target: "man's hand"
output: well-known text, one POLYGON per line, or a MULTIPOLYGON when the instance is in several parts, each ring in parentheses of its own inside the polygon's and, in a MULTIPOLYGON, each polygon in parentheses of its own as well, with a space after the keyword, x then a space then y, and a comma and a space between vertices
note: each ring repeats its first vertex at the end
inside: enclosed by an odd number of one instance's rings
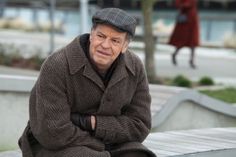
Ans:
POLYGON ((83 130, 88 131, 93 131, 95 128, 96 119, 95 116, 87 115, 82 115, 78 113, 72 113, 71 116, 71 121, 77 126, 83 130))

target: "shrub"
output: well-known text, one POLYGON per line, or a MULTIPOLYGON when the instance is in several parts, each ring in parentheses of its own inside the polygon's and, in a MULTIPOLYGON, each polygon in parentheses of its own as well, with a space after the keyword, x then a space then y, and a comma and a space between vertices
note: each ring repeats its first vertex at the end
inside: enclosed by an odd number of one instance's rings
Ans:
POLYGON ((35 55, 30 58, 26 60, 28 61, 26 62, 30 63, 28 64, 31 65, 32 69, 39 70, 40 70, 40 68, 43 63, 45 59, 40 57, 41 56, 35 55))
POLYGON ((214 85, 214 82, 212 78, 205 76, 201 78, 198 82, 199 85, 214 85))
POLYGON ((10 66, 12 62, 12 57, 13 59, 12 55, 7 55, 2 52, 0 52, 0 65, 3 65, 10 66))
POLYGON ((15 53, 13 54, 5 54, 1 52, 0 53, 0 65, 4 65, 14 67, 30 69, 39 70, 41 66, 45 59, 40 57, 37 55, 35 55, 29 58, 25 58, 21 56, 20 55, 15 53))
POLYGON ((175 77, 172 82, 173 85, 183 87, 191 87, 191 83, 192 84, 190 80, 187 78, 181 75, 179 75, 175 77))

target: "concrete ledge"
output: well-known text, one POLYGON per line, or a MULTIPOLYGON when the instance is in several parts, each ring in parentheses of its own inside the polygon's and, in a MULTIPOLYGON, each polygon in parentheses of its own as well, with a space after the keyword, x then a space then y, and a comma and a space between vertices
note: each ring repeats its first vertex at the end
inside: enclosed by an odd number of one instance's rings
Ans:
POLYGON ((21 92, 30 92, 30 91, 35 83, 35 82, 37 78, 32 76, 28 76, 12 75, 4 75, 0 74, 0 91, 4 91, 21 92))
POLYGON ((0 157, 22 157, 22 154, 20 150, 18 149, 16 150, 1 152, 0 153, 0 157))
POLYGON ((7 75, 0 75, 0 98, 1 102, 0 109, 0 127, 1 125, 0 134, 0 151, 3 150, 14 149, 18 147, 17 142, 23 131, 29 118, 28 104, 29 100, 29 95, 32 88, 35 82, 36 78, 36 77, 27 76, 7 75))
MULTIPOLYGON (((209 97, 191 89, 170 86, 150 85, 150 92, 153 100, 151 105, 152 111, 152 115, 153 119, 152 124, 153 128, 155 128, 159 131, 167 131, 166 128, 159 128, 166 124, 170 125, 170 123, 177 125, 179 129, 195 129, 193 128, 185 128, 188 127, 186 123, 189 123, 189 127, 192 126, 195 121, 196 123, 194 124, 196 128, 201 127, 230 127, 236 126, 236 107, 232 105, 216 99, 209 97), (184 117, 185 114, 185 119, 180 120, 177 124, 176 121, 180 117, 184 117), (200 120, 193 120, 194 114, 199 114, 194 117, 200 120), (204 119, 200 119, 205 115, 209 115, 204 119), (170 120, 174 116, 176 117, 170 120), (181 128, 181 124, 183 127, 181 128)), ((176 127, 168 126, 168 130, 173 130, 177 129, 176 127)))

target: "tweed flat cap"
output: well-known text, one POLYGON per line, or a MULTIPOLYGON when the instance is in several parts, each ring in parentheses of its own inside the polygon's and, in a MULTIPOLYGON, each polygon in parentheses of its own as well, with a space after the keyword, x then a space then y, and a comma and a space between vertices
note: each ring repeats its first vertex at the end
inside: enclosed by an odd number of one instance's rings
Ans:
POLYGON ((122 31, 127 32, 132 36, 134 36, 135 32, 135 30, 137 23, 136 19, 128 14, 124 11, 120 9, 116 8, 106 8, 98 11, 93 15, 92 20, 93 24, 98 23, 106 23, 111 25, 117 28, 122 31))

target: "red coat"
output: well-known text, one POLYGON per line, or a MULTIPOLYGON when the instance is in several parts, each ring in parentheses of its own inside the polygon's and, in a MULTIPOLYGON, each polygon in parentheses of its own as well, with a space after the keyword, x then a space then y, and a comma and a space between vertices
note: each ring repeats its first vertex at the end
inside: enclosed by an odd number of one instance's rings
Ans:
POLYGON ((170 38, 169 44, 173 45, 180 48, 181 47, 186 46, 191 47, 195 47, 199 45, 199 24, 197 12, 197 0, 176 0, 176 6, 180 11, 180 12, 185 14, 186 16, 187 14, 187 21, 184 23, 176 23, 175 27, 172 34, 170 38))

